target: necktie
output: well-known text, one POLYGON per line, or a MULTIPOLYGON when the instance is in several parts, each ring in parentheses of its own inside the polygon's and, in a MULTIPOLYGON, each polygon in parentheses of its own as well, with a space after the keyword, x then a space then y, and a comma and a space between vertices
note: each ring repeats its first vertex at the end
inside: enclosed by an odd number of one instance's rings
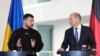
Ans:
POLYGON ((78 28, 75 28, 75 37, 77 44, 78 42, 78 30, 77 32, 78 28))

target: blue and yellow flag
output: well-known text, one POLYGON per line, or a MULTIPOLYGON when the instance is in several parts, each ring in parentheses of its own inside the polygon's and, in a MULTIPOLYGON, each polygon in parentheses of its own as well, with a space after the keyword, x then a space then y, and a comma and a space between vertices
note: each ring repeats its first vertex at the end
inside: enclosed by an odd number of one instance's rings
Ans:
POLYGON ((5 37, 4 38, 3 51, 9 51, 8 46, 8 42, 13 31, 14 31, 22 26, 23 20, 22 22, 23 18, 23 12, 21 0, 12 0, 11 3, 10 9, 9 13, 8 20, 6 28, 5 37))

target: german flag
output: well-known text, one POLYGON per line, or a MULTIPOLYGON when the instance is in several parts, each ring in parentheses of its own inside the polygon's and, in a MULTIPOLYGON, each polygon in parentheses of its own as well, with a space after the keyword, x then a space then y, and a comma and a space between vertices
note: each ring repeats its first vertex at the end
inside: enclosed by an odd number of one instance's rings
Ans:
POLYGON ((93 0, 91 13, 90 20, 90 26, 92 29, 95 37, 96 43, 97 56, 100 56, 100 0, 93 0))
POLYGON ((6 28, 5 37, 4 38, 3 51, 9 51, 8 44, 8 42, 13 31, 14 31, 22 26, 23 20, 22 22, 23 18, 23 12, 21 0, 11 0, 11 4, 9 13, 8 20, 6 28))

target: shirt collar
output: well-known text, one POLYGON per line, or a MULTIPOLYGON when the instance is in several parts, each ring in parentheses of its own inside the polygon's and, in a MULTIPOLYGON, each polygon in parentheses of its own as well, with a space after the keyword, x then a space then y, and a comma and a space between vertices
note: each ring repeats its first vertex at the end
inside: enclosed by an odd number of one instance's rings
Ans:
MULTIPOLYGON (((79 29, 81 29, 81 24, 80 24, 76 27, 79 29)), ((74 28, 75 30, 75 27, 74 28)))

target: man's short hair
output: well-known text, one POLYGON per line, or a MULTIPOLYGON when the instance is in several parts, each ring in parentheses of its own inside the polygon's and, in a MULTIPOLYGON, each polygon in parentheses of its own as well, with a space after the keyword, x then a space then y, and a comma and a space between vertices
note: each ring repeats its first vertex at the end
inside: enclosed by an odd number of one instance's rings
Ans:
POLYGON ((29 14, 26 14, 24 15, 23 20, 25 20, 29 17, 34 18, 34 16, 33 15, 28 13, 29 14))
POLYGON ((75 14, 74 15, 74 16, 79 18, 81 21, 81 15, 77 13, 75 14))
POLYGON ((70 14, 73 15, 75 17, 80 19, 81 22, 81 16, 78 12, 74 12, 70 14))

